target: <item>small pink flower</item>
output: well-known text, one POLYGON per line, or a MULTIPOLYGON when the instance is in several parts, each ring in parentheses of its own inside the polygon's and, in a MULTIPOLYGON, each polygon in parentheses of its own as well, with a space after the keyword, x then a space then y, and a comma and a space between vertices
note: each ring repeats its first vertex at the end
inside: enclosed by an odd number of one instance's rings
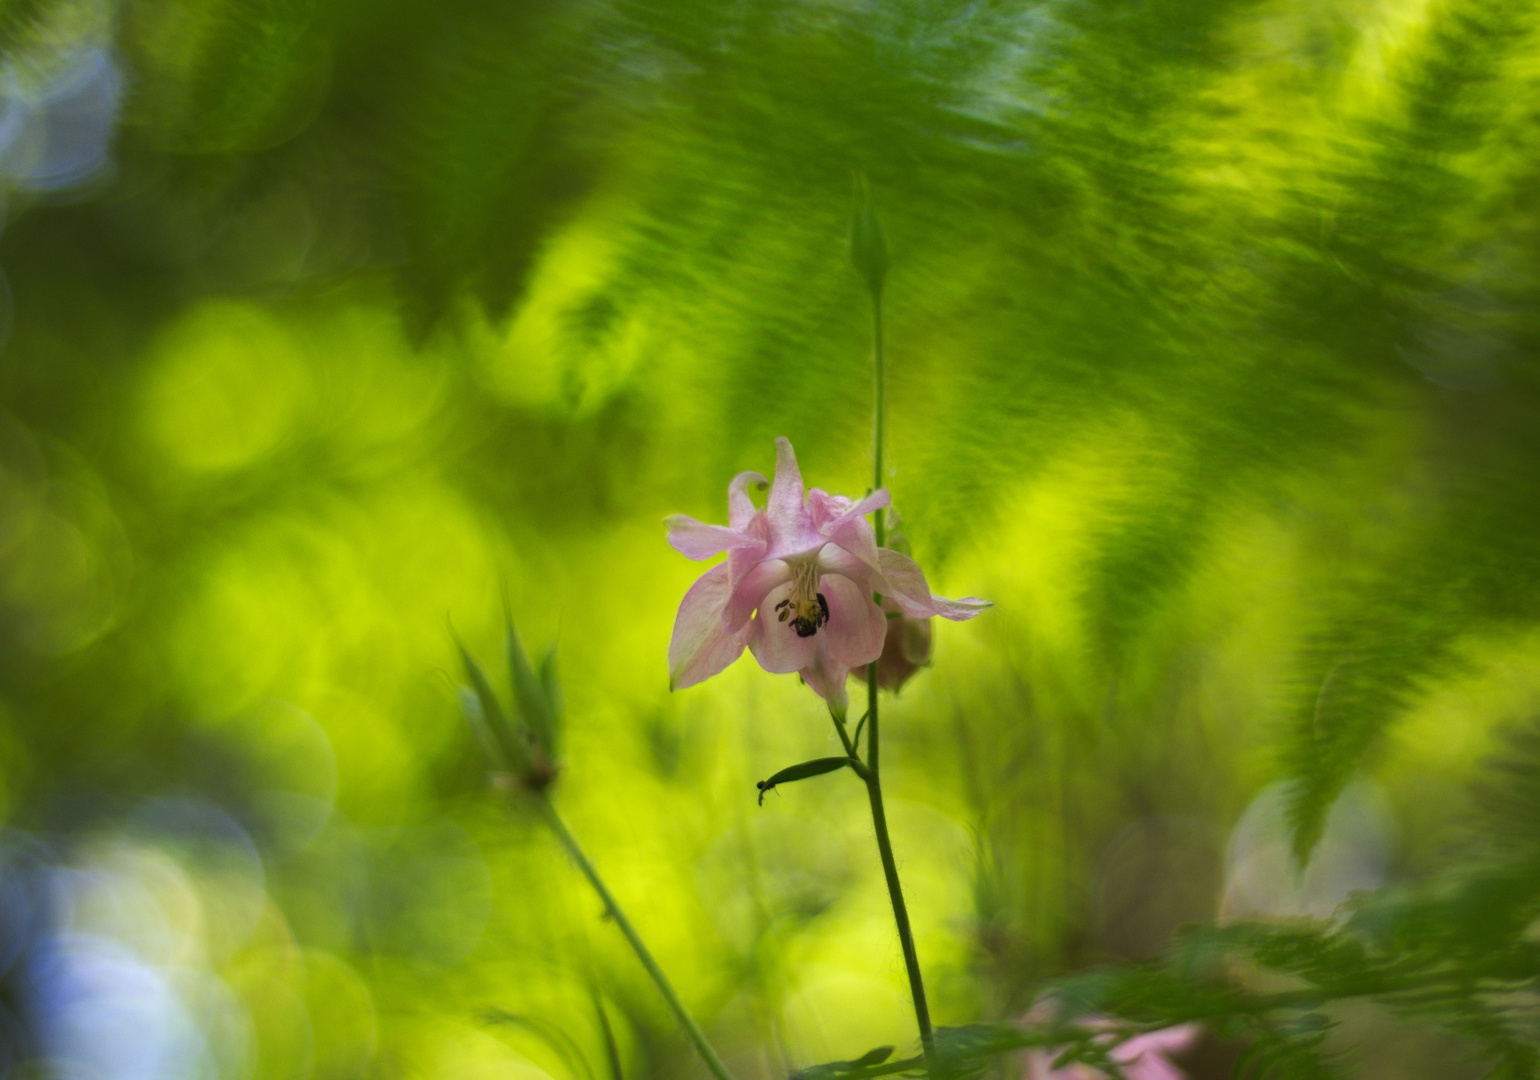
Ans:
POLYGON ((856 501, 816 489, 806 492, 791 443, 778 437, 776 473, 764 510, 756 509, 748 493, 751 485, 763 488, 767 480, 757 472, 741 472, 728 487, 729 525, 708 525, 679 514, 668 519, 670 545, 688 557, 702 561, 726 550, 727 561, 708 570, 687 592, 678 611, 669 650, 671 688, 681 690, 725 669, 747 646, 764 669, 774 673, 798 672, 806 683, 840 712, 845 708, 845 682, 850 669, 873 662, 882 653, 888 622, 872 595, 892 596, 902 613, 918 618, 940 615, 956 621, 971 618, 990 604, 973 598, 955 601, 933 596, 919 567, 906 555, 878 546, 865 514, 889 505, 885 488, 856 501))
MULTIPOLYGON (((1166 1055, 1179 1054, 1192 1046, 1199 1036, 1200 1028, 1195 1024, 1187 1023, 1135 1036, 1125 1041, 1112 1050, 1110 1056, 1128 1080, 1188 1080, 1187 1075, 1170 1061, 1166 1055)), ((1051 1048, 1030 1050, 1025 1055, 1027 1080, 1106 1080, 1105 1073, 1084 1062, 1074 1062, 1057 1069, 1051 1067, 1057 1051, 1051 1048)))

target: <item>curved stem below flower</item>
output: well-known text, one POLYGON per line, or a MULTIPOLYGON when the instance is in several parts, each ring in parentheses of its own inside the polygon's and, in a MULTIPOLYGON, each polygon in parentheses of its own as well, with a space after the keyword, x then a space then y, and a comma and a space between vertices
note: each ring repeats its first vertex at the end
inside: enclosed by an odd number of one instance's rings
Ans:
POLYGON ((536 798, 543 819, 584 874, 603 902, 607 911, 626 939, 663 996, 708 1068, 717 1080, 733 1080, 701 1030, 678 997, 668 980, 615 899, 549 799, 539 794, 536 798))
POLYGON ((869 702, 867 736, 866 783, 878 848, 902 949, 922 1045, 930 1074, 936 1076, 933 1032, 916 948, 889 835, 880 782, 879 754, 878 693, 876 666, 874 662, 868 669, 869 702))

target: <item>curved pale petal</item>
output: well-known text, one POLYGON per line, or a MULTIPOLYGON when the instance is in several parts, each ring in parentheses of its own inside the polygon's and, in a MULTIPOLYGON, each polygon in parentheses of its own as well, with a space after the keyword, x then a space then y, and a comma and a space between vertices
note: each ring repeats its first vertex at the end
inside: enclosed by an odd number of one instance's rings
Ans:
POLYGON ((955 621, 970 619, 986 608, 993 606, 990 602, 974 598, 951 600, 933 596, 919 566, 907 556, 890 549, 883 548, 878 550, 880 570, 887 583, 887 588, 878 590, 894 597, 904 613, 914 617, 939 616, 955 621))
POLYGON ((735 476, 728 487, 729 525, 735 529, 744 528, 757 512, 748 491, 751 485, 763 490, 769 483, 762 474, 752 471, 744 471, 735 476))
POLYGON ((812 662, 799 670, 799 674, 805 684, 827 701, 831 709, 843 717, 849 707, 846 689, 849 668, 835 660, 830 654, 822 634, 816 638, 821 644, 815 648, 812 662))
POLYGON ((728 552, 728 561, 732 582, 735 589, 744 576, 765 558, 768 547, 768 526, 764 512, 757 512, 742 530, 745 535, 753 537, 757 541, 756 546, 733 549, 728 552))
POLYGON ((780 560, 762 560, 745 573, 735 583, 721 613, 721 622, 730 633, 739 631, 757 608, 763 607, 767 595, 772 590, 789 582, 792 573, 788 564, 780 560))
POLYGON ((836 518, 824 526, 820 531, 827 539, 843 548, 874 569, 879 568, 877 549, 872 528, 865 518, 866 514, 889 505, 889 494, 886 489, 880 489, 857 502, 850 505, 836 518))
POLYGON ((1144 1055, 1167 1054, 1179 1054, 1190 1048, 1201 1035, 1201 1026, 1195 1023, 1186 1023, 1134 1036, 1127 1040, 1112 1051, 1112 1058, 1120 1063, 1131 1062, 1144 1055))
POLYGON ((829 619, 816 636, 827 639, 825 646, 832 657, 848 668, 872 663, 881 655, 887 629, 887 618, 873 601, 870 592, 848 578, 833 573, 820 579, 819 588, 828 605, 829 619))
POLYGON ((878 509, 888 508, 891 501, 890 494, 886 488, 880 488, 855 502, 844 500, 847 504, 843 512, 839 515, 839 519, 859 518, 878 509))
POLYGON ((843 547, 828 543, 818 554, 819 565, 822 572, 842 575, 860 585, 867 594, 884 592, 886 588, 885 579, 873 566, 863 561, 843 547))
POLYGON ((765 597, 758 614, 747 627, 747 644, 762 667, 771 673, 790 673, 806 667, 811 663, 817 646, 817 635, 801 638, 790 624, 777 621, 773 614, 774 605, 790 595, 791 583, 786 582, 774 589, 765 597))
POLYGON ((766 545, 764 539, 745 530, 703 523, 686 515, 672 515, 664 520, 669 530, 668 542, 677 551, 691 559, 702 560, 728 550, 762 548, 766 545))
POLYGON ((740 655, 744 646, 740 635, 731 633, 722 626, 722 611, 730 595, 729 567, 724 563, 711 568, 687 591, 677 614, 669 647, 670 689, 681 689, 699 682, 723 670, 740 655))
POLYGON ((776 438, 777 464, 765 511, 769 526, 769 556, 777 558, 784 558, 814 549, 823 541, 812 523, 812 518, 804 499, 804 485, 793 449, 786 438, 776 438))
POLYGON ((813 526, 821 530, 825 525, 841 516, 851 505, 851 501, 848 497, 830 494, 818 488, 808 490, 807 501, 813 526))
POLYGON ((778 437, 775 441, 777 456, 774 479, 768 496, 767 509, 772 517, 783 517, 796 513, 806 514, 804 498, 804 485, 795 453, 789 441, 783 437, 778 437))

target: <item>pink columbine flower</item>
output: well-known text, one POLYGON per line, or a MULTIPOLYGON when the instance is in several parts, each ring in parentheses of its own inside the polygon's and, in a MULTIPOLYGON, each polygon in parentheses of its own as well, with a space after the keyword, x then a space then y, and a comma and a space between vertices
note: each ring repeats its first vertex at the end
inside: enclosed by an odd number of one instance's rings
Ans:
MULTIPOLYGON (((1110 1056, 1128 1080, 1188 1080, 1187 1075, 1168 1059, 1167 1055, 1180 1054, 1190 1049, 1199 1037, 1201 1029, 1197 1024, 1187 1023, 1134 1036, 1112 1049, 1110 1056)), ((1056 1069, 1051 1066, 1056 1053, 1052 1048, 1026 1051, 1025 1058, 1027 1080, 1106 1080, 1106 1074, 1084 1062, 1074 1062, 1056 1069)))
POLYGON ((677 615, 669 650, 671 689, 687 688, 723 670, 748 647, 762 667, 773 673, 798 672, 807 684, 841 714, 846 705, 845 682, 850 669, 873 662, 882 653, 888 622, 872 595, 891 596, 903 613, 919 619, 936 615, 955 620, 969 619, 990 604, 971 598, 955 601, 933 596, 919 567, 907 555, 877 546, 866 514, 889 505, 885 488, 856 501, 816 489, 806 492, 790 441, 778 437, 776 470, 764 510, 755 509, 749 488, 768 483, 760 473, 742 472, 728 485, 728 526, 708 525, 679 514, 668 519, 670 545, 688 557, 702 561, 726 550, 727 560, 707 571, 686 593, 677 615))

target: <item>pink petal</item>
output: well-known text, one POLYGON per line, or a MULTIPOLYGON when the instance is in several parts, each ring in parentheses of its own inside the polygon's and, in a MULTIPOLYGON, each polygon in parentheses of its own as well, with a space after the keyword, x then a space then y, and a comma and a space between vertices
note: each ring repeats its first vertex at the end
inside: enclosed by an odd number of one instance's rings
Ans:
POLYGON ((827 544, 819 553, 818 558, 820 569, 823 573, 839 574, 856 582, 868 594, 884 591, 887 582, 875 569, 844 548, 834 544, 827 544))
POLYGON ((764 539, 743 530, 716 525, 705 524, 685 515, 672 515, 664 520, 669 529, 668 542, 679 552, 689 558, 699 560, 709 558, 725 550, 764 548, 764 539))
POLYGON ((729 524, 736 529, 742 529, 758 513, 747 490, 751 484, 763 489, 768 483, 761 473, 750 471, 746 471, 738 474, 730 483, 728 492, 729 524))
POLYGON ((1135 1036, 1122 1044, 1113 1054, 1115 1059, 1124 1061, 1123 1054, 1130 1060, 1139 1054, 1151 1051, 1162 1053, 1180 1053, 1190 1047, 1200 1037, 1202 1027, 1195 1023, 1185 1023, 1135 1036))
POLYGON ((871 593, 844 576, 829 574, 820 579, 819 588, 829 607, 829 620, 817 633, 820 638, 827 637, 826 647, 831 656, 846 667, 855 667, 871 663, 881 655, 887 629, 887 620, 882 610, 872 601, 871 593))
POLYGON ((914 617, 941 616, 954 621, 970 619, 986 608, 993 606, 990 602, 974 598, 966 598, 956 601, 933 596, 919 566, 907 556, 884 547, 878 551, 880 570, 889 585, 885 592, 891 594, 905 613, 914 617))
POLYGON ((769 525, 769 556, 783 558, 815 549, 823 540, 813 527, 811 515, 805 502, 803 482, 791 443, 784 438, 778 438, 776 471, 767 502, 766 513, 769 525))
POLYGON ((795 453, 788 439, 779 436, 775 441, 777 453, 775 475, 768 498, 767 509, 773 516, 785 516, 795 513, 806 513, 804 498, 804 485, 795 453))
POLYGON ((1140 1054, 1131 1060, 1124 1062, 1118 1059, 1127 1080, 1189 1080, 1187 1074, 1158 1053, 1152 1050, 1140 1054))
POLYGON ((730 594, 729 567, 724 563, 711 568, 694 583, 684 596, 677 615, 669 648, 670 689, 681 689, 695 684, 723 670, 740 655, 744 647, 740 636, 723 629, 721 615, 730 594))
POLYGON ((843 548, 874 569, 879 567, 877 549, 871 525, 866 520, 864 515, 889 505, 889 495, 886 489, 880 489, 850 506, 838 517, 824 526, 820 531, 827 539, 843 548))
POLYGON ((1200 1037, 1201 1029, 1199 1024, 1187 1023, 1135 1036, 1127 1040, 1112 1051, 1112 1058, 1121 1066, 1128 1080, 1188 1080, 1187 1075, 1163 1055, 1179 1053, 1190 1047, 1200 1037))
POLYGON ((844 519, 861 517, 876 510, 888 507, 891 501, 890 494, 886 488, 880 488, 861 499, 848 505, 840 517, 844 519))
POLYGON ((789 623, 781 623, 772 614, 775 604, 790 596, 791 586, 789 581, 773 589, 760 605, 759 613, 747 627, 747 644, 762 667, 771 673, 790 673, 806 667, 812 662, 817 643, 815 635, 803 639, 789 623))
POLYGON ((851 500, 846 496, 831 495, 819 488, 809 489, 807 499, 813 526, 820 529, 826 524, 841 516, 851 506, 851 500))
POLYGON ((847 666, 840 663, 830 655, 824 636, 821 632, 814 640, 820 643, 815 649, 812 662, 799 670, 799 674, 805 684, 828 702, 830 707, 842 716, 848 709, 846 686, 849 670, 847 666))
POLYGON ((744 576, 763 560, 767 553, 768 545, 768 525, 766 517, 763 512, 757 512, 742 529, 744 534, 756 538, 757 546, 734 549, 728 552, 728 564, 730 568, 731 578, 735 589, 744 576))
MULTIPOLYGON (((1194 1044, 1204 1029, 1194 1023, 1184 1023, 1133 1037, 1111 1052, 1114 1062, 1137 1064, 1135 1058, 1164 1061, 1158 1054, 1179 1054, 1194 1044)), ((1179 1077, 1184 1073, 1173 1067, 1169 1074, 1157 1074, 1179 1077)))
POLYGON ((721 622, 730 633, 739 631, 757 608, 763 608, 767 596, 772 590, 789 582, 791 574, 789 565, 780 560, 762 560, 745 573, 736 581, 730 596, 721 613, 721 622))

